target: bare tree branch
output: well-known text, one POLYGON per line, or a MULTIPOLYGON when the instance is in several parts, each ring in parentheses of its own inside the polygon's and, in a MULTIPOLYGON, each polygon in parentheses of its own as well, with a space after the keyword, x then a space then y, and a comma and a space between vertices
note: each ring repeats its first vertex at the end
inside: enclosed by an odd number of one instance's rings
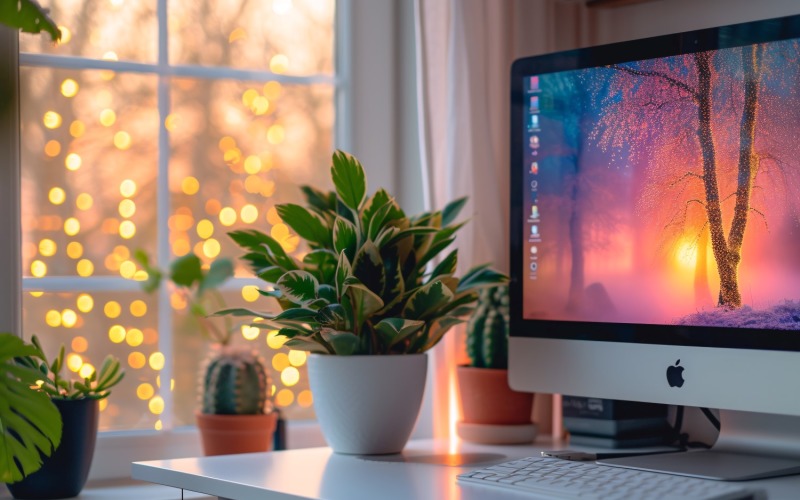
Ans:
POLYGON ((664 73, 656 71, 646 71, 638 70, 618 65, 610 65, 609 68, 638 76, 649 77, 654 77, 662 79, 671 85, 687 93, 695 99, 698 99, 697 91, 686 84, 664 73))

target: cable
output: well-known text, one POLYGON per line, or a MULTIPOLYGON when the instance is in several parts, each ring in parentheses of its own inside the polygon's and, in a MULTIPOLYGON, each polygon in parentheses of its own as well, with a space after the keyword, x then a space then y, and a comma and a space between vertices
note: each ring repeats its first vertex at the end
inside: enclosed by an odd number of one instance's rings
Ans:
POLYGON ((708 408, 700 408, 700 409, 709 421, 717 430, 718 432, 721 428, 721 426, 720 422, 713 414, 708 408))

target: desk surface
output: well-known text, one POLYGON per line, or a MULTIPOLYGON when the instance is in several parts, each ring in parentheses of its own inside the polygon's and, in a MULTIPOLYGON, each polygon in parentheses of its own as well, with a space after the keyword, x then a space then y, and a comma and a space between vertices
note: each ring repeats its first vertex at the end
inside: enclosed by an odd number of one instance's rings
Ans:
MULTIPOLYGON (((327 448, 302 449, 277 452, 139 462, 133 464, 132 477, 137 479, 235 500, 321 498, 334 500, 439 498, 444 499, 521 499, 527 497, 517 492, 455 483, 458 473, 486 465, 539 454, 540 450, 552 448, 546 444, 535 446, 486 446, 458 443, 456 450, 450 450, 447 443, 425 440, 410 442, 402 455, 384 456, 370 458, 335 454, 327 448)), ((769 499, 797 498, 800 491, 800 475, 788 477, 746 482, 748 486, 766 489, 769 499)))

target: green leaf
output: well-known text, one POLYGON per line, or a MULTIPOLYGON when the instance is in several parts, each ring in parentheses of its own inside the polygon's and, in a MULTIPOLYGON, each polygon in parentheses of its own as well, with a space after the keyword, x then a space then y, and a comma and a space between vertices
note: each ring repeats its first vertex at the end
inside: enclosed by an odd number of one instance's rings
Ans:
POLYGON ((336 355, 354 355, 358 349, 360 341, 358 336, 351 332, 332 330, 334 329, 323 328, 321 331, 321 336, 334 350, 336 355))
POLYGON ((333 284, 338 260, 338 254, 328 249, 319 249, 309 252, 303 259, 305 269, 313 274, 317 278, 320 283, 333 284))
POLYGON ((318 297, 327 301, 330 303, 335 303, 339 300, 336 291, 336 290, 333 286, 325 284, 320 284, 318 291, 318 297))
POLYGON ((385 248, 380 252, 384 263, 385 284, 382 296, 385 305, 381 312, 385 314, 401 301, 405 292, 405 284, 398 256, 399 249, 395 246, 385 248))
POLYGON ((425 322, 400 318, 385 318, 375 325, 375 329, 379 337, 388 350, 396 344, 402 342, 412 335, 420 331, 425 326, 425 322))
POLYGON ((353 211, 358 212, 361 204, 364 199, 366 191, 366 176, 362 166, 356 158, 339 150, 333 154, 331 172, 334 185, 337 193, 342 202, 353 211))
POLYGON ((439 309, 445 306, 453 298, 453 294, 441 281, 437 280, 423 286, 418 289, 409 297, 403 310, 403 317, 410 319, 424 320, 434 316, 438 313, 439 309))
POLYGON ((27 345, 16 336, 8 333, 0 333, 0 482, 13 483, 41 468, 41 453, 48 457, 61 442, 62 426, 59 412, 46 393, 30 388, 43 378, 42 373, 31 365, 36 363, 15 364, 12 359, 38 355, 39 351, 35 346, 27 345))
POLYGON ((354 258, 359 236, 356 228, 354 224, 345 218, 337 216, 334 223, 333 236, 333 247, 337 254, 345 253, 350 261, 354 258))
POLYGON ((462 292, 482 287, 493 286, 507 282, 508 278, 503 274, 488 267, 488 264, 477 266, 471 269, 462 277, 458 287, 457 292, 462 292))
POLYGON ((324 247, 331 247, 331 232, 322 218, 314 212, 310 211, 303 207, 295 204, 282 204, 276 206, 277 211, 283 222, 293 229, 298 235, 311 243, 324 247))
POLYGON ((336 212, 336 194, 333 192, 324 192, 313 187, 309 186, 302 186, 301 190, 304 194, 307 203, 312 207, 323 212, 336 212))
POLYGON ((463 323, 467 320, 460 318, 446 316, 436 320, 429 326, 426 341, 422 347, 420 352, 423 352, 433 348, 450 329, 457 324, 463 323))
POLYGON ((447 226, 453 223, 458 215, 462 209, 466 204, 468 200, 468 197, 462 197, 447 204, 442 211, 442 226, 447 226))
POLYGON ((38 1, 34 0, 5 0, 0 2, 0 23, 4 24, 13 28, 20 29, 24 32, 37 34, 45 30, 50 36, 52 41, 55 42, 61 39, 61 33, 56 23, 49 17, 47 9, 42 8, 38 1))
POLYGON ((359 328, 365 320, 384 307, 384 303, 382 299, 368 288, 359 282, 357 278, 352 277, 345 281, 346 292, 351 302, 353 310, 353 323, 355 328, 359 328))
POLYGON ((202 281, 203 277, 202 266, 201 260, 195 254, 191 253, 174 260, 170 267, 171 271, 171 280, 177 285, 182 286, 187 288, 191 287, 194 283, 202 281))
POLYGON ((455 273, 457 266, 457 250, 453 250, 435 267, 431 275, 431 280, 441 276, 447 275, 451 275, 455 273))
POLYGON ((200 283, 199 291, 202 292, 204 290, 218 287, 228 279, 233 276, 234 270, 233 263, 228 259, 222 258, 214 261, 211 264, 208 272, 200 283))
POLYGON ((352 276, 352 268, 349 260, 345 253, 341 252, 339 255, 336 272, 335 279, 337 295, 339 297, 343 296, 345 292, 345 283, 348 278, 352 276))
POLYGON ((257 274, 259 278, 270 284, 275 284, 286 271, 282 268, 275 266, 270 266, 260 270, 257 274))
POLYGON ((381 296, 384 292, 386 283, 386 276, 383 261, 377 248, 369 239, 359 250, 352 265, 352 274, 363 284, 377 295, 381 296))
POLYGON ((329 351, 326 347, 322 345, 317 341, 310 337, 295 337, 286 341, 285 346, 292 349, 305 351, 322 354, 333 354, 333 352, 329 351))
POLYGON ((347 317, 346 312, 341 304, 330 304, 318 310, 315 320, 321 325, 338 330, 344 330, 348 328, 346 321, 347 317))
POLYGON ((284 298, 289 300, 297 304, 303 304, 312 301, 317 298, 319 283, 315 277, 310 273, 306 271, 291 271, 284 274, 278 281, 276 285, 281 292, 284 298))
MULTIPOLYGON (((294 260, 287 254, 279 242, 270 236, 261 232, 254 230, 240 230, 227 233, 231 239, 240 246, 252 252, 262 254, 269 259, 270 263, 286 270, 296 270, 298 267, 294 260)), ((255 268, 253 272, 258 273, 261 268, 255 268)), ((248 259, 249 253, 244 258, 248 259)))
POLYGON ((394 201, 392 200, 381 207, 375 212, 366 227, 367 228, 366 232, 367 238, 374 241, 377 236, 386 225, 387 218, 395 205, 394 201))

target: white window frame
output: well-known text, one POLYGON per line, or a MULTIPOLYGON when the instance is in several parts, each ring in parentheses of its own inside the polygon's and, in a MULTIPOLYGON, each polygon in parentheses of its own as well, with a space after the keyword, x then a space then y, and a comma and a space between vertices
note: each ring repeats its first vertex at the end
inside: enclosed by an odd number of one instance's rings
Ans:
MULTIPOLYGON (((166 0, 158 0, 159 26, 158 62, 153 64, 95 60, 79 57, 66 57, 43 54, 19 54, 19 65, 76 69, 92 69, 153 74, 159 77, 158 96, 160 118, 159 141, 159 178, 166 178, 169 136, 164 124, 169 101, 169 87, 163 83, 168 77, 227 78, 260 81, 274 80, 285 83, 331 83, 335 89, 336 118, 334 129, 336 147, 352 152, 364 162, 372 189, 380 185, 395 194, 412 211, 421 208, 420 195, 414 192, 398 193, 398 189, 415 184, 407 180, 419 175, 417 152, 408 146, 416 137, 415 82, 413 56, 413 19, 409 5, 391 0, 337 0, 335 27, 336 72, 334 77, 323 75, 299 77, 230 68, 168 65, 167 52, 166 0)), ((164 390, 165 412, 162 417, 163 431, 139 430, 103 432, 99 434, 90 480, 129 478, 131 461, 174 458, 201 455, 199 436, 195 427, 173 428, 170 393, 164 390)), ((0 309, 8 310, 11 323, 3 328, 19 332, 21 263, 19 221, 19 134, 8 147, 13 160, 0 166, 0 179, 12 182, 0 182, 0 200, 11 200, 10 220, 0 221, 0 231, 11 236, 0 247, 0 256, 10 256, 12 275, 5 290, 0 291, 0 309)), ((114 277, 75 278, 67 277, 24 278, 23 288, 50 291, 84 291, 139 290, 138 283, 114 277)), ((325 445, 317 422, 288 422, 288 443, 293 448, 325 445)), ((415 437, 431 437, 431 404, 425 404, 415 437)), ((165 182, 160 182, 157 190, 158 218, 169 212, 169 193, 165 182)), ((160 262, 170 261, 166 227, 159 229, 157 255, 160 262)), ((0 58, 17 58, 18 46, 14 44, 0 44, 0 58)), ((168 357, 173 353, 169 335, 160 335, 159 348, 168 357)), ((159 316, 158 332, 171 332, 171 314, 159 316)), ((0 129, 19 127, 18 116, 0 125, 0 129)), ((230 285, 232 289, 258 280, 239 279, 230 285)), ((4 143, 0 142, 0 160, 5 161, 4 143)), ((163 370, 161 376, 171 378, 170 369, 163 370)), ((166 291, 162 289, 159 301, 167 300, 166 291)))

